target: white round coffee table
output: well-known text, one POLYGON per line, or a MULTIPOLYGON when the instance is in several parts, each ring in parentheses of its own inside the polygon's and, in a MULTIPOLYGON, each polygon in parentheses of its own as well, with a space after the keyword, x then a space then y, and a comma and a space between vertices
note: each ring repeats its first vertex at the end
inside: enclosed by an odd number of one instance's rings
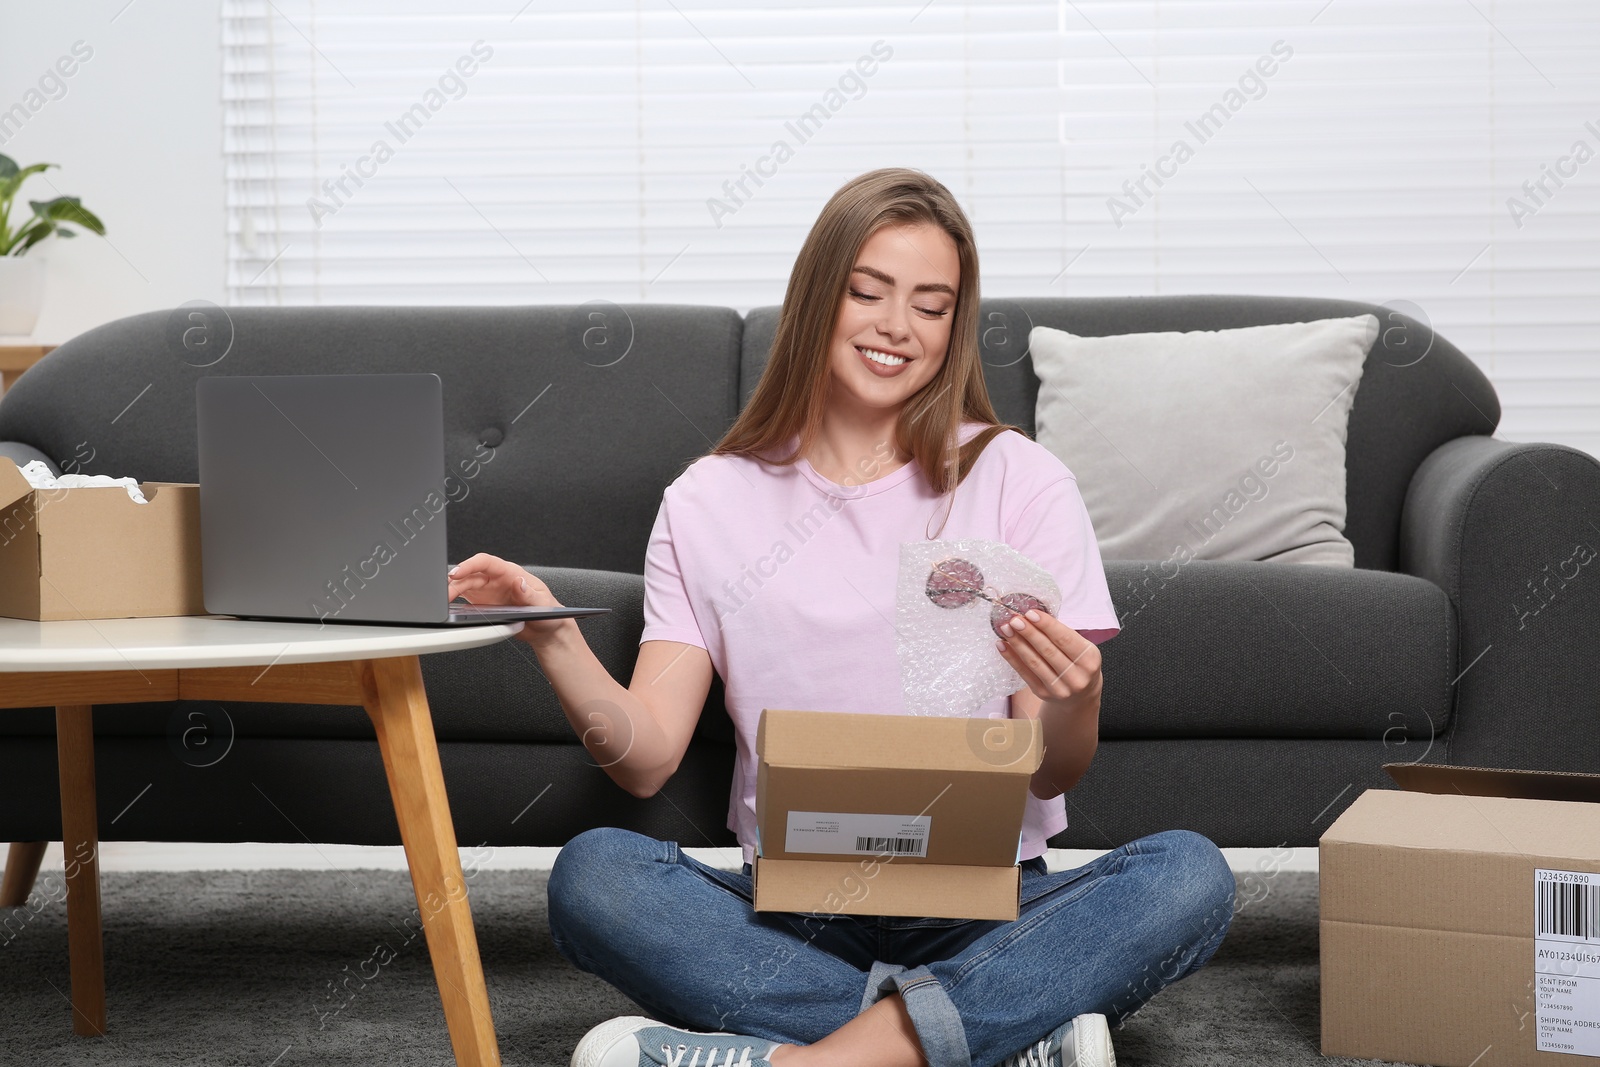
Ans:
MULTIPOLYGON (((74 1030, 82 1035, 103 1035, 106 1024, 99 892, 92 717, 92 705, 185 699, 281 702, 363 706, 375 728, 457 1062, 464 1067, 499 1064, 499 1054, 418 656, 497 643, 519 632, 522 622, 434 628, 376 625, 254 621, 215 616, 42 622, 0 618, 0 708, 56 707, 74 1030)), ((13 843, 0 893, 0 906, 26 900, 45 848, 41 843, 13 843)))

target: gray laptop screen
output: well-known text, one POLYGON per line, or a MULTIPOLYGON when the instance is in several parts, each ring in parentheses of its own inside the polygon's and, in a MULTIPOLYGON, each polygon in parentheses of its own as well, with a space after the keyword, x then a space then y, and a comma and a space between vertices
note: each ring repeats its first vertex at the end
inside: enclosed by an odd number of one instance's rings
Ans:
POLYGON ((207 376, 196 386, 204 596, 208 612, 266 617, 407 622, 442 621, 447 615, 445 485, 441 381, 435 374, 207 376))

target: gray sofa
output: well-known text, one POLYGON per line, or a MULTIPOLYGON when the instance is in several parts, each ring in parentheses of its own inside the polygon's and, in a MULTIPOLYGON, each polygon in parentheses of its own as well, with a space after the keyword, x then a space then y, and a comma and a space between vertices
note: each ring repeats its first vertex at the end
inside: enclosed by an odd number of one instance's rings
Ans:
MULTIPOLYGON (((1384 762, 1413 761, 1591 771, 1600 767, 1600 579, 1572 561, 1577 545, 1600 546, 1600 463, 1573 448, 1494 440, 1500 405, 1485 375, 1442 337, 1417 361, 1422 326, 1379 308, 1337 300, 1181 296, 1147 298, 986 301, 983 320, 985 374, 1000 418, 1032 430, 1037 384, 1026 349, 1028 327, 1042 324, 1086 334, 1221 328, 1378 312, 1387 326, 1366 365, 1348 426, 1348 534, 1356 569, 1201 560, 1164 575, 1156 562, 1108 561, 1106 575, 1124 631, 1104 647, 1103 741, 1089 774, 1068 797, 1071 825, 1052 845, 1102 849, 1165 827, 1197 829, 1222 845, 1309 845, 1363 788, 1385 785, 1384 762)), ((722 435, 758 379, 775 326, 776 308, 741 315, 721 307, 598 304, 580 306, 232 309, 229 321, 212 312, 208 348, 183 343, 187 313, 148 313, 113 322, 71 340, 27 373, 0 404, 0 452, 99 473, 188 482, 196 478, 193 385, 201 374, 434 371, 443 378, 448 463, 493 447, 474 490, 448 512, 451 559, 484 550, 526 563, 567 603, 611 605, 615 613, 580 623, 601 661, 626 684, 642 626, 642 556, 664 486, 722 435)), ((101 835, 120 840, 398 842, 378 747, 359 708, 186 704, 113 705, 95 710, 101 835), (205 766, 174 740, 196 722, 232 745, 222 760, 205 766)), ((660 794, 640 801, 613 784, 579 744, 526 646, 513 642, 422 661, 458 836, 463 845, 560 845, 585 828, 609 823, 699 847, 736 844, 724 822, 733 761, 732 735, 715 682, 688 756, 660 794)), ((0 713, 0 840, 56 840, 60 833, 52 716, 41 709, 0 713)))

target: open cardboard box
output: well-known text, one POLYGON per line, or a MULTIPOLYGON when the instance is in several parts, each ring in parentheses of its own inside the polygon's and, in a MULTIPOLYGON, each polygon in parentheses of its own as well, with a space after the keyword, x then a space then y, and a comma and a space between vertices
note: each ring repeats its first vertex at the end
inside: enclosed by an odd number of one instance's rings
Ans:
POLYGON ((1403 789, 1367 789, 1320 840, 1322 1054, 1461 1067, 1596 1064, 1600 1053, 1600 775, 1403 764, 1385 767, 1403 789))
POLYGON ((757 855, 753 864, 755 911, 1014 920, 1019 913, 1021 831, 1030 779, 1042 760, 1042 740, 1035 720, 942 717, 764 709, 757 728, 757 855))
POLYGON ((202 600, 198 484, 146 481, 139 485, 148 503, 137 504, 122 486, 33 489, 13 461, 0 459, 0 616, 43 621, 206 614, 202 600))

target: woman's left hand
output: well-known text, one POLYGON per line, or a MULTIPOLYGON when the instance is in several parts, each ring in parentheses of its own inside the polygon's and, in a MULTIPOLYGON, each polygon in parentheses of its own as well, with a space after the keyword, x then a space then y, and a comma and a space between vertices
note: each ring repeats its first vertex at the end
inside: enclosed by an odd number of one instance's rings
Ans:
POLYGON ((1076 631, 1046 612, 1030 610, 1023 616, 1015 616, 1002 627, 1008 637, 997 644, 1002 657, 1016 669, 1032 693, 1042 701, 1070 702, 1099 695, 1102 687, 1101 656, 1096 645, 1076 631))

